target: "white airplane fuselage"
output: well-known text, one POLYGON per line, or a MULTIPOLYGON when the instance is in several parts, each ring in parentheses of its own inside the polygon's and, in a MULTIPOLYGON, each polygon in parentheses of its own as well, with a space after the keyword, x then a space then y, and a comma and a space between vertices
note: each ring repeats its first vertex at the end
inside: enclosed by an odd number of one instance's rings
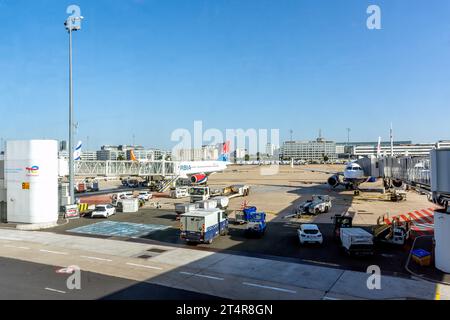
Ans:
POLYGON ((188 178, 194 175, 199 174, 203 174, 208 175, 219 172, 222 172, 227 169, 228 162, 222 161, 190 161, 188 162, 181 162, 176 165, 176 170, 181 178, 188 178))
POLYGON ((344 182, 356 187, 361 184, 367 181, 369 178, 365 176, 364 172, 360 165, 359 165, 355 163, 348 163, 346 167, 343 174, 344 180, 344 182))

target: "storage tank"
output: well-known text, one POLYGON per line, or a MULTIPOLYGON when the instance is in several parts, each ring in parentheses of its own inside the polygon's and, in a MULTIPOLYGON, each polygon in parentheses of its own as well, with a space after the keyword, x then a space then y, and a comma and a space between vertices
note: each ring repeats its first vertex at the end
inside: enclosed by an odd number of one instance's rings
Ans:
POLYGON ((450 273, 450 251, 449 247, 450 243, 450 214, 442 210, 437 210, 434 214, 434 222, 435 244, 435 264, 436 268, 446 273, 450 273))
POLYGON ((32 140, 28 141, 8 141, 6 145, 5 162, 5 181, 7 192, 7 216, 8 222, 14 223, 33 224, 52 224, 57 222, 58 218, 58 154, 57 156, 58 145, 57 141, 49 140, 32 140))

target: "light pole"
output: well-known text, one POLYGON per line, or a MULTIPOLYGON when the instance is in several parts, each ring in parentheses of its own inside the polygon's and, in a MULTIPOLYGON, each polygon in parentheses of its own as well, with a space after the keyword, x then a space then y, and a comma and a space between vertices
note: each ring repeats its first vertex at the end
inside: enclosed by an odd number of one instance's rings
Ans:
POLYGON ((347 149, 348 155, 349 161, 351 156, 350 151, 350 136, 351 128, 347 128, 346 131, 347 129, 347 149))
POLYGON ((67 8, 67 13, 72 15, 65 21, 64 25, 69 35, 69 187, 71 203, 76 204, 75 197, 74 174, 74 137, 73 96, 73 88, 72 65, 72 32, 76 31, 81 30, 81 21, 83 18, 80 14, 80 9, 78 6, 72 5, 67 8))

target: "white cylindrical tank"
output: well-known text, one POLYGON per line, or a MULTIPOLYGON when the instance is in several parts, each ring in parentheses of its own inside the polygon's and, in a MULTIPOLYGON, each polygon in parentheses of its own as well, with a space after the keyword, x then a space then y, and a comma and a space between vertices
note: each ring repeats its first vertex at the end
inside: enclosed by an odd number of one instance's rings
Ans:
POLYGON ((5 181, 7 192, 7 216, 8 222, 14 223, 35 224, 49 224, 56 223, 58 219, 58 147, 57 141, 49 140, 31 140, 27 141, 8 141, 6 146, 5 165, 5 181))
POLYGON ((443 211, 436 210, 434 214, 435 244, 435 262, 436 268, 446 273, 450 273, 450 251, 449 247, 450 243, 450 214, 443 211))

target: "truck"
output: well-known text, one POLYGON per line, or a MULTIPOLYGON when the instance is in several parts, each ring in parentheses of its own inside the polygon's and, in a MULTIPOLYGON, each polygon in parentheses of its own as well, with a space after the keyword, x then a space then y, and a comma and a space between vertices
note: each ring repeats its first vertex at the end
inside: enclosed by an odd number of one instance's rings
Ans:
POLYGON ((220 192, 216 192, 211 190, 210 187, 206 186, 194 186, 189 189, 189 192, 191 203, 208 200, 209 199, 214 195, 220 195, 220 192))
POLYGON ((75 193, 86 193, 87 191, 87 186, 85 182, 81 182, 77 184, 75 188, 75 193))
POLYGON ((361 228, 341 228, 340 235, 341 245, 347 254, 352 255, 361 255, 359 256, 368 255, 373 255, 374 249, 373 235, 365 230, 361 228))
POLYGON ((322 213, 327 213, 332 207, 332 203, 330 197, 327 195, 313 195, 311 200, 309 200, 298 205, 294 212, 293 216, 300 216, 305 214, 318 215, 322 213))
POLYGON ((334 237, 336 240, 340 240, 340 237, 341 229, 346 228, 352 228, 353 217, 346 215, 336 215, 330 219, 334 220, 333 221, 334 227, 334 237))
POLYGON ((234 185, 236 186, 231 186, 221 189, 212 189, 208 186, 194 186, 189 189, 191 203, 208 200, 213 197, 224 196, 228 197, 230 199, 237 197, 244 197, 249 195, 250 191, 250 187, 246 185, 234 185))
POLYGON ((401 222, 398 217, 393 218, 390 224, 386 224, 384 221, 388 218, 384 215, 378 218, 377 225, 373 229, 373 233, 375 241, 385 243, 396 245, 405 245, 410 237, 410 224, 406 222, 401 222))
POLYGON ((97 180, 94 180, 90 181, 86 183, 87 187, 87 190, 90 192, 98 192, 99 190, 99 182, 97 180))
POLYGON ((201 210, 199 209, 180 215, 180 238, 184 240, 188 243, 203 243, 210 244, 218 237, 228 234, 228 218, 224 211, 219 209, 207 209, 201 210))
POLYGON ((187 187, 175 187, 177 188, 172 188, 170 191, 170 197, 173 199, 179 199, 189 197, 189 191, 187 187))
POLYGON ((265 233, 267 228, 266 219, 266 214, 263 212, 259 213, 254 213, 249 217, 247 225, 245 232, 247 236, 256 236, 260 237, 264 236, 265 233))
POLYGON ((177 214, 178 215, 184 214, 199 209, 199 207, 198 203, 188 203, 186 204, 182 203, 179 203, 175 204, 175 211, 177 214))
POLYGON ((133 192, 122 192, 120 193, 119 193, 112 195, 111 200, 112 205, 114 206, 118 206, 121 201, 127 199, 133 199, 134 197, 134 196, 133 192))

